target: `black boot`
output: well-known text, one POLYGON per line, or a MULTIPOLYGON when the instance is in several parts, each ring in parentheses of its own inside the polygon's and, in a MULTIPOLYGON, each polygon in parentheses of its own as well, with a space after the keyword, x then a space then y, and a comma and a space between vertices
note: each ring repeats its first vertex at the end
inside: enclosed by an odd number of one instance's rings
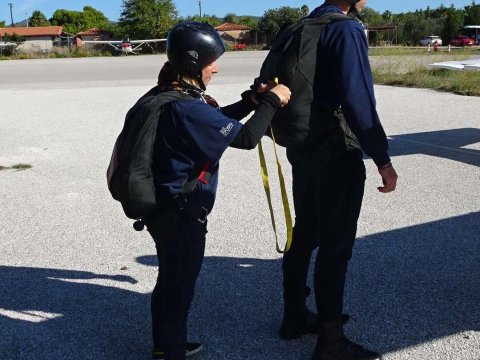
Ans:
POLYGON ((381 360, 382 358, 381 354, 366 349, 345 337, 343 330, 344 319, 338 321, 319 324, 319 334, 316 346, 311 360, 381 360))
POLYGON ((311 290, 307 286, 304 299, 295 301, 285 299, 284 315, 279 332, 280 338, 287 340, 291 340, 299 338, 307 333, 318 334, 318 322, 317 315, 308 309, 305 303, 305 299, 306 297, 310 295, 311 290))
POLYGON ((310 333, 314 334, 318 334, 318 323, 316 314, 312 312, 305 306, 301 309, 291 311, 291 309, 285 308, 283 320, 279 332, 280 338, 287 340, 291 340, 299 338, 305 334, 310 333))

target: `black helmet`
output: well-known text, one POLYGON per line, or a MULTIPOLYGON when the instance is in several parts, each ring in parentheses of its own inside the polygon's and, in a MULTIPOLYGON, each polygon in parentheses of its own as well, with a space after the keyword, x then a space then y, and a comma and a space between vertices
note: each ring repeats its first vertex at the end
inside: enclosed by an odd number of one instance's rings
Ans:
POLYGON ((201 80, 201 73, 203 68, 218 59, 225 52, 225 46, 220 36, 212 26, 206 23, 194 22, 185 22, 178 24, 171 29, 167 38, 167 56, 169 61, 179 74, 199 79, 201 80))

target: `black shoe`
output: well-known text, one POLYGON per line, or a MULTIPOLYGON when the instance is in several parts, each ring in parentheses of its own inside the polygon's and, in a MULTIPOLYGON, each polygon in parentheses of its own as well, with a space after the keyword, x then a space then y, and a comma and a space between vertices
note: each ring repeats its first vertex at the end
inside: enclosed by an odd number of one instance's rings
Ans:
POLYGON ((381 354, 364 348, 362 346, 351 341, 345 337, 342 338, 334 342, 323 343, 319 340, 316 345, 312 360, 381 360, 382 358, 381 354))
POLYGON ((279 332, 279 334, 282 339, 289 340, 297 339, 305 334, 309 333, 314 334, 318 334, 319 329, 317 315, 306 308, 302 312, 294 313, 285 313, 279 332))
MULTIPOLYGON (((203 347, 202 348, 202 344, 199 343, 187 342, 185 352, 185 356, 188 357, 192 356, 201 351, 203 347)), ((165 354, 163 350, 156 348, 155 347, 152 351, 152 360, 164 360, 165 358, 165 354)))
MULTIPOLYGON (((280 337, 285 340, 292 340, 297 339, 306 334, 319 334, 319 325, 317 315, 306 308, 305 307, 303 315, 295 314, 291 314, 285 313, 279 332, 280 337)), ((341 319, 340 321, 342 325, 346 324, 349 320, 350 316, 346 314, 341 314, 341 319)))

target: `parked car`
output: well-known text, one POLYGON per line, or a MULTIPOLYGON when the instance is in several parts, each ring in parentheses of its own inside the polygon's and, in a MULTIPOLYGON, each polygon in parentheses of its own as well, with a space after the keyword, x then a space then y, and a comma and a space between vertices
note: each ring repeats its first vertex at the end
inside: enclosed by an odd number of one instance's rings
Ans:
POLYGON ((244 43, 236 43, 235 45, 234 43, 233 49, 236 50, 243 50, 248 46, 244 43))
POLYGON ((450 42, 450 45, 455 46, 473 46, 474 44, 474 40, 464 35, 459 35, 457 36, 452 38, 450 42))
POLYGON ((432 46, 436 45, 441 46, 442 44, 442 40, 439 36, 431 35, 432 36, 427 36, 422 39, 419 41, 419 45, 424 46, 432 45, 432 46))

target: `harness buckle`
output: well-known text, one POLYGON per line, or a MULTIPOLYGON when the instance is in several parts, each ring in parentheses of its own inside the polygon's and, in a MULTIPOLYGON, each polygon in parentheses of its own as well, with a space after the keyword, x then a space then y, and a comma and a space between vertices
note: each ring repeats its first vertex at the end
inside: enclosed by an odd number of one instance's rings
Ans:
POLYGON ((173 203, 177 210, 180 211, 184 210, 187 204, 187 198, 182 194, 176 194, 176 195, 172 197, 173 203))
POLYGON ((208 209, 204 207, 201 207, 201 211, 200 215, 197 220, 201 223, 204 224, 206 222, 208 214, 208 209))

